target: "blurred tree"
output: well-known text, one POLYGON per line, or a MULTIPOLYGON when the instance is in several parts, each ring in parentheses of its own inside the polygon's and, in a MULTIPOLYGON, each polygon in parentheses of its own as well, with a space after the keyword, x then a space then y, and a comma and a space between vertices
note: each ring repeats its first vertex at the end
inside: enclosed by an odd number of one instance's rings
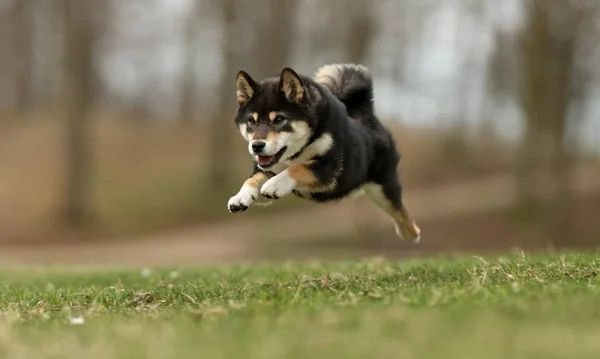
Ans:
POLYGON ((33 12, 34 0, 16 0, 11 2, 9 10, 9 14, 11 22, 12 52, 12 67, 14 108, 17 113, 22 114, 31 106, 32 92, 33 37, 34 29, 33 12))
POLYGON ((8 11, 0 11, 0 110, 4 111, 12 106, 11 100, 12 84, 8 81, 11 77, 12 73, 10 68, 12 60, 11 51, 12 53, 11 44, 11 31, 10 16, 8 11))
POLYGON ((195 114, 194 106, 196 93, 196 85, 195 64, 198 53, 198 48, 196 39, 199 29, 197 25, 200 23, 202 14, 201 6, 202 0, 192 0, 191 8, 185 20, 184 29, 184 34, 185 54, 184 65, 180 82, 181 86, 179 115, 183 123, 188 123, 193 122, 195 114))
POLYGON ((298 2, 294 0, 265 0, 265 11, 258 12, 258 18, 255 22, 255 37, 254 35, 255 47, 252 52, 258 55, 255 58, 257 70, 255 76, 259 78, 276 75, 286 66, 298 66, 294 63, 290 64, 288 60, 294 44, 292 30, 295 8, 298 2))
POLYGON ((223 147, 233 142, 233 136, 237 136, 232 121, 237 105, 235 99, 235 75, 241 69, 252 69, 251 74, 256 78, 277 74, 285 66, 295 65, 286 63, 293 43, 290 34, 295 1, 289 0, 270 0, 269 6, 259 11, 251 7, 252 3, 236 0, 213 1, 213 8, 218 14, 222 22, 222 74, 220 86, 221 96, 217 110, 217 115, 211 125, 208 148, 208 164, 207 183, 209 187, 214 184, 227 184, 235 170, 234 165, 237 161, 230 159, 226 161, 219 154, 223 152, 223 147), (257 55, 253 57, 244 56, 249 52, 257 55), (255 41, 249 41, 251 37, 255 41))
POLYGON ((62 0, 26 0, 29 4, 28 9, 30 13, 29 18, 31 29, 29 41, 31 41, 30 64, 20 64, 21 68, 29 67, 28 74, 23 76, 30 78, 20 84, 29 83, 29 90, 21 92, 26 95, 20 98, 26 98, 25 103, 27 107, 40 109, 55 104, 60 94, 63 77, 63 47, 60 42, 62 40, 60 33, 63 26, 63 17, 62 0))
POLYGON ((212 4, 220 19, 223 33, 221 41, 222 51, 222 62, 223 69, 219 87, 220 91, 220 97, 216 116, 210 123, 209 133, 206 150, 208 162, 206 177, 208 189, 217 184, 229 184, 235 161, 229 155, 227 161, 222 155, 224 150, 231 143, 235 134, 232 121, 235 110, 235 74, 245 65, 241 62, 247 57, 243 55, 243 45, 239 35, 243 31, 239 25, 242 21, 239 17, 240 0, 215 0, 212 4))
POLYGON ((578 6, 576 1, 556 0, 529 0, 527 4, 528 20, 522 35, 521 94, 523 107, 526 115, 525 130, 518 166, 517 176, 520 206, 533 213, 544 222, 544 235, 556 245, 561 245, 572 239, 571 220, 573 194, 571 188, 571 182, 573 167, 573 156, 568 151, 566 145, 568 127, 574 123, 569 121, 569 113, 573 96, 572 89, 577 86, 573 75, 580 27, 584 14, 578 6), (549 199, 550 205, 542 209, 549 199))
POLYGON ((473 32, 473 29, 481 25, 482 20, 485 16, 485 3, 479 0, 460 1, 459 10, 463 21, 457 23, 455 39, 457 49, 464 53, 462 64, 457 78, 451 96, 457 96, 454 100, 455 114, 448 123, 449 129, 444 132, 444 141, 441 147, 441 157, 443 161, 451 161, 457 169, 461 166, 469 166, 470 154, 469 141, 466 134, 469 127, 469 118, 475 101, 473 87, 476 87, 481 71, 480 65, 482 61, 480 55, 481 51, 479 47, 479 34, 473 32))
POLYGON ((515 93, 517 81, 516 75, 517 71, 516 57, 517 47, 514 34, 500 30, 496 30, 493 35, 493 49, 489 60, 486 65, 486 97, 483 99, 484 103, 481 107, 483 124, 482 134, 487 135, 485 138, 494 137, 493 121, 496 119, 490 114, 494 113, 495 105, 504 105, 508 103, 510 98, 515 93))
POLYGON ((310 40, 308 51, 311 57, 322 57, 321 62, 313 66, 319 66, 326 62, 346 62, 365 63, 370 52, 373 38, 379 30, 376 22, 375 13, 378 5, 374 5, 366 0, 349 1, 345 0, 333 0, 328 2, 326 6, 316 0, 314 5, 320 8, 307 30, 310 40))
POLYGON ((515 91, 516 82, 515 69, 516 71, 515 53, 517 49, 513 35, 503 31, 499 30, 494 32, 493 40, 494 42, 494 47, 488 64, 487 83, 489 91, 492 93, 495 99, 504 102, 509 95, 515 91))
POLYGON ((343 43, 343 49, 346 62, 362 63, 363 64, 367 63, 371 50, 371 44, 375 37, 377 30, 377 25, 375 20, 371 1, 365 0, 355 0, 348 8, 348 14, 344 15, 349 17, 346 22, 346 28, 344 32, 345 36, 343 43))
POLYGON ((65 61, 64 98, 66 102, 66 154, 66 183, 65 220, 68 225, 76 227, 83 225, 89 214, 89 206, 88 199, 92 168, 91 157, 91 146, 90 117, 89 108, 92 103, 95 93, 94 54, 94 46, 99 34, 99 14, 105 14, 106 0, 85 1, 81 0, 63 0, 64 18, 64 57, 65 61))

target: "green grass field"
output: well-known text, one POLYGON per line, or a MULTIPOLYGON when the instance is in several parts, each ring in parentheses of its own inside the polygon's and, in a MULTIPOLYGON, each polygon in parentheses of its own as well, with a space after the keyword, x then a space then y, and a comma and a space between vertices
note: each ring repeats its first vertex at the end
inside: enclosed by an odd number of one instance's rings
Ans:
POLYGON ((600 358, 600 256, 590 253, 555 255, 514 255, 492 258, 439 259, 399 262, 376 259, 342 262, 309 262, 275 265, 244 265, 202 269, 186 268, 154 269, 150 272, 139 269, 48 268, 4 269, 0 273, 3 285, 0 294, 0 358, 413 358, 600 358))

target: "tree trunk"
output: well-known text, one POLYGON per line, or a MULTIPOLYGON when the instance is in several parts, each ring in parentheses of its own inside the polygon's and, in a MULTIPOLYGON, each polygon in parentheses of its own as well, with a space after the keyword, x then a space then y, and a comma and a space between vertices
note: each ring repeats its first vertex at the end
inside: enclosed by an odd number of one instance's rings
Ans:
POLYGON ((577 33, 577 17, 572 3, 564 0, 535 0, 530 3, 529 12, 529 23, 525 30, 523 46, 522 89, 522 99, 527 119, 526 129, 518 171, 518 187, 521 204, 527 204, 530 210, 540 212, 535 215, 541 220, 542 234, 554 244, 566 244, 565 239, 571 240, 571 220, 569 214, 572 209, 572 194, 570 180, 572 176, 572 161, 565 145, 568 120, 568 112, 571 100, 569 89, 574 83, 573 71, 577 33), (560 21, 550 15, 550 11, 557 11, 562 14, 560 21))
POLYGON ((31 0, 20 0, 13 1, 10 9, 12 24, 12 38, 13 72, 14 106, 16 113, 22 114, 30 108, 32 95, 32 66, 33 44, 33 5, 31 0))
POLYGON ((89 216, 89 196, 91 161, 91 141, 89 117, 89 107, 92 97, 92 66, 93 32, 91 7, 89 2, 80 0, 64 0, 64 35, 65 72, 66 128, 65 154, 66 162, 66 183, 65 220, 68 225, 74 227, 81 227, 89 216))
POLYGON ((376 29, 376 25, 374 19, 374 15, 370 12, 371 7, 368 1, 364 0, 355 0, 354 7, 351 7, 351 18, 348 25, 346 33, 345 46, 345 51, 346 61, 363 64, 366 63, 368 55, 370 54, 370 46, 374 37, 376 29))
POLYGON ((197 24, 200 20, 199 0, 193 0, 192 9, 186 20, 184 28, 185 47, 185 56, 184 65, 181 76, 181 88, 179 109, 180 119, 183 124, 193 123, 195 114, 194 101, 196 94, 196 79, 194 71, 194 67, 198 49, 195 43, 195 39, 197 34, 197 24))
POLYGON ((281 70, 287 66, 295 66, 287 63, 292 48, 293 42, 292 25, 291 21, 297 2, 293 0, 266 0, 267 4, 266 18, 258 18, 255 38, 256 43, 254 53, 258 54, 256 61, 256 68, 255 77, 260 78, 278 75, 281 70))
POLYGON ((233 118, 237 104, 235 100, 235 75, 241 67, 240 59, 245 57, 239 51, 239 34, 240 28, 237 24, 238 18, 236 9, 239 5, 239 0, 220 0, 217 5, 221 16, 224 35, 222 40, 223 62, 224 69, 219 88, 221 92, 217 114, 215 118, 210 124, 209 136, 207 136, 207 147, 205 151, 208 155, 208 164, 206 177, 208 189, 216 185, 226 185, 231 183, 231 176, 235 162, 232 155, 223 156, 227 146, 233 142, 233 136, 238 133, 235 128, 233 118))

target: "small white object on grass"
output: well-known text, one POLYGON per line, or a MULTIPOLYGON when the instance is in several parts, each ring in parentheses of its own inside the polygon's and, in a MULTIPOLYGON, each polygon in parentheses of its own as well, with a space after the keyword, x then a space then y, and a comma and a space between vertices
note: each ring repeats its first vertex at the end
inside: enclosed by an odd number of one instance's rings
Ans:
POLYGON ((152 275, 152 270, 151 272, 150 268, 143 268, 141 271, 142 278, 143 277, 150 277, 151 273, 152 275))
POLYGON ((70 323, 73 325, 79 325, 84 324, 85 321, 83 317, 79 316, 80 317, 74 317, 70 318, 70 323))

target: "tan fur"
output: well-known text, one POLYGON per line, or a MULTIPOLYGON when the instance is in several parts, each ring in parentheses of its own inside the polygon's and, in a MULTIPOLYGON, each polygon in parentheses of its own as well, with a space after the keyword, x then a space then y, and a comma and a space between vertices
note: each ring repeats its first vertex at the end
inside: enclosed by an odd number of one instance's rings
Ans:
POLYGON ((305 189, 311 192, 319 192, 328 191, 334 189, 337 184, 335 181, 330 183, 320 183, 312 171, 309 166, 316 161, 311 160, 300 164, 292 164, 287 170, 290 177, 296 181, 297 185, 300 189, 305 189))
POLYGON ((395 223, 396 227, 396 232, 399 237, 404 240, 416 243, 420 240, 420 229, 412 219, 405 207, 399 209, 392 205, 383 193, 381 186, 373 184, 369 184, 362 187, 363 191, 369 199, 373 203, 391 217, 395 223))
POLYGON ((311 187, 317 185, 317 179, 309 168, 308 166, 315 161, 310 161, 300 164, 294 164, 290 166, 287 170, 290 177, 295 180, 298 186, 307 187, 311 187))
POLYGON ((257 172, 259 173, 256 173, 251 177, 247 179, 244 183, 244 185, 251 187, 258 188, 260 188, 268 179, 267 175, 263 174, 265 173, 257 172))
POLYGON ((404 207, 403 206, 401 215, 405 220, 405 225, 401 229, 404 233, 408 233, 410 236, 410 238, 419 238, 420 236, 420 229, 416 224, 410 217, 408 213, 404 207))
POLYGON ((279 134, 277 132, 273 131, 269 131, 266 137, 266 140, 270 142, 276 143, 278 139, 279 134))
POLYGON ((270 121, 272 121, 277 117, 278 113, 279 112, 271 111, 268 116, 270 121))

